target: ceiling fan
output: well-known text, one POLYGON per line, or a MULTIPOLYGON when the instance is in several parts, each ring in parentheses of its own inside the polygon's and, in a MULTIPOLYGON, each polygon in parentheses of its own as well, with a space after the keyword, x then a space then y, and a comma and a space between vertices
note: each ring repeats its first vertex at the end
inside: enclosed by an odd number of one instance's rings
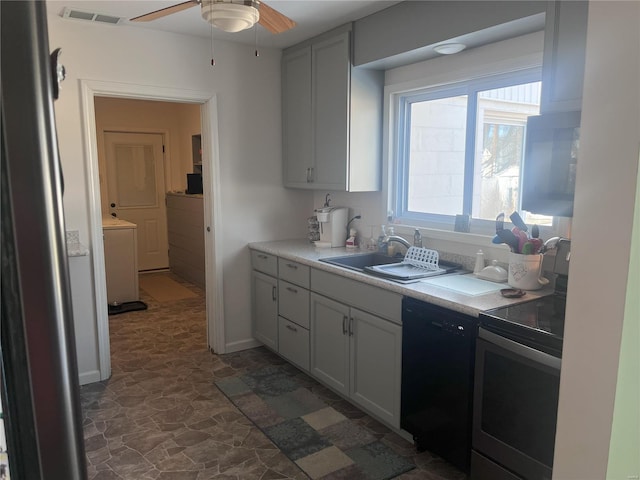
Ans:
POLYGON ((135 22, 143 22, 152 21, 173 14, 200 4, 202 17, 213 26, 228 32, 236 32, 250 28, 257 22, 272 33, 276 34, 284 32, 296 26, 297 23, 259 0, 190 0, 130 19, 135 22))

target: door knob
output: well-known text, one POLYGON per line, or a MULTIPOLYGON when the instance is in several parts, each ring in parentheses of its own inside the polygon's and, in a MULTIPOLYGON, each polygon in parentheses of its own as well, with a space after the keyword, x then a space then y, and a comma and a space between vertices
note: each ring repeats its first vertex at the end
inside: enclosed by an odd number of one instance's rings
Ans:
POLYGON ((114 207, 115 209, 116 205, 115 203, 111 203, 110 205, 113 209, 114 207))

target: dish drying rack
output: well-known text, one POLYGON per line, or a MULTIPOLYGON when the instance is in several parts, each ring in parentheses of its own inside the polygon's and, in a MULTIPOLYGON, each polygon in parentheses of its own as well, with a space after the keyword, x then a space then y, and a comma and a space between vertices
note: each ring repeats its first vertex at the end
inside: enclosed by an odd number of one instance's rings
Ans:
POLYGON ((437 270, 439 267, 439 253, 435 250, 428 249, 423 247, 418 247, 412 246, 407 251, 401 264, 409 264, 413 266, 430 270, 437 270))
POLYGON ((437 251, 421 247, 416 247, 412 246, 408 250, 402 262, 389 264, 364 267, 367 271, 396 280, 403 281, 413 281, 421 278, 443 274, 458 269, 458 265, 453 268, 441 268, 439 264, 439 255, 437 251))

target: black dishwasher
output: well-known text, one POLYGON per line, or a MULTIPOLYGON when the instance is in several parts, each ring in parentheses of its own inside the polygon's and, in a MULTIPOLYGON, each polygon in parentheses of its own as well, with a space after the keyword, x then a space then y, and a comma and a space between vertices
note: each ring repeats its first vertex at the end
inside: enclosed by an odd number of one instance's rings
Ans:
POLYGON ((404 297, 403 302, 401 428, 413 435, 416 447, 419 451, 428 450, 439 455, 450 463, 468 473, 471 448, 472 402, 475 344, 478 326, 476 318, 410 298, 404 297))

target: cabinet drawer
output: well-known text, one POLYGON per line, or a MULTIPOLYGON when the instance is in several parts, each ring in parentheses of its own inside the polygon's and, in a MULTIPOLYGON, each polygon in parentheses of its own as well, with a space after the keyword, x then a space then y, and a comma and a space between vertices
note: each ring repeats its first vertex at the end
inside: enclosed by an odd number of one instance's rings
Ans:
POLYGON ((279 278, 283 279, 294 284, 305 288, 309 288, 310 281, 309 278, 309 274, 310 268, 307 266, 287 259, 279 258, 278 263, 279 278))
POLYGON ((279 281, 279 304, 278 309, 279 315, 305 328, 309 329, 309 291, 296 285, 280 280, 279 281))
POLYGON ((300 326, 279 316, 278 335, 279 354, 306 371, 309 371, 309 330, 300 326))
POLYGON ((401 325, 402 295, 360 282, 320 270, 311 269, 311 290, 336 300, 374 314, 401 325))
POLYGON ((264 253, 259 251, 251 250, 251 258, 252 268, 272 276, 277 276, 278 268, 278 260, 276 256, 264 253))

